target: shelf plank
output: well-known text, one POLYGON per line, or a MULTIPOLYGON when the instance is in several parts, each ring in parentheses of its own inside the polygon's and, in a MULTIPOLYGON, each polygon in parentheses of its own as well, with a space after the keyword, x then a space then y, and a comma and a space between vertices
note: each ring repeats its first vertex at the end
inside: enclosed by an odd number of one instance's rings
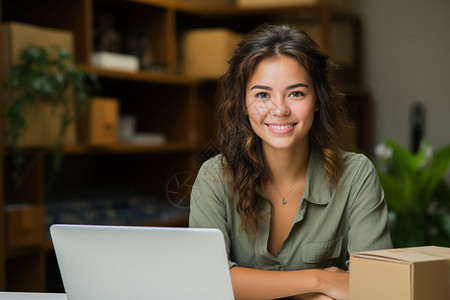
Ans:
POLYGON ((350 9, 330 4, 324 4, 320 3, 314 4, 297 4, 277 6, 246 7, 228 6, 219 7, 213 6, 199 6, 183 2, 177 2, 176 7, 177 11, 184 13, 206 17, 226 17, 260 15, 269 15, 290 13, 297 12, 305 12, 309 13, 314 12, 318 12, 323 9, 330 9, 331 13, 335 16, 350 18, 350 19, 356 17, 356 14, 350 9))
POLYGON ((168 8, 175 8, 176 6, 176 0, 129 0, 127 1, 139 3, 147 5, 170 9, 168 8))
POLYGON ((98 146, 76 145, 68 145, 64 146, 64 153, 74 155, 78 154, 82 155, 87 154, 115 154, 146 153, 171 152, 180 152, 191 151, 195 148, 188 143, 176 142, 172 142, 159 145, 143 144, 119 144, 108 146, 98 146))
POLYGON ((134 81, 138 81, 142 82, 163 84, 170 85, 176 85, 189 86, 196 85, 200 84, 201 80, 199 79, 186 76, 169 74, 160 74, 148 72, 141 71, 135 72, 124 71, 111 69, 101 68, 88 65, 83 65, 83 70, 94 73, 101 77, 121 80, 134 81))
POLYGON ((241 7, 235 4, 233 5, 205 5, 201 6, 197 4, 190 3, 182 0, 129 0, 127 1, 140 3, 146 5, 170 9, 174 9, 175 11, 208 17, 216 17, 214 16, 229 17, 242 15, 273 14, 293 13, 291 11, 298 11, 307 10, 311 11, 315 10, 319 10, 325 7, 330 8, 334 15, 353 17, 357 15, 350 9, 344 6, 331 3, 306 3, 264 6, 264 5, 252 7, 241 7))

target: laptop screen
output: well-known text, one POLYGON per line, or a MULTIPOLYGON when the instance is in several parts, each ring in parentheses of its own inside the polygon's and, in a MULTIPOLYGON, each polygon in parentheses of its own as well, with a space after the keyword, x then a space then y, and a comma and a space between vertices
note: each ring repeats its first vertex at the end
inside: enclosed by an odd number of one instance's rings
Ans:
POLYGON ((116 300, 131 299, 136 300, 147 299, 234 299, 223 234, 219 229, 158 227, 110 226, 88 225, 52 225, 50 230, 66 293, 69 300, 78 300, 101 299, 116 300))

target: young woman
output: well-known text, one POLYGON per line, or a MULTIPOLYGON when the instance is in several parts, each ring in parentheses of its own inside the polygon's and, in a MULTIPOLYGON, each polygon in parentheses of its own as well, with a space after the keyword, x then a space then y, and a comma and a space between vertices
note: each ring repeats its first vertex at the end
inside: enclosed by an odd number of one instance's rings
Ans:
POLYGON ((372 163, 363 155, 343 151, 344 131, 346 125, 343 95, 336 91, 332 78, 334 66, 313 40, 305 33, 288 26, 265 25, 256 29, 240 42, 229 62, 229 68, 219 81, 219 106, 218 110, 220 155, 207 160, 200 170, 193 189, 191 200, 190 227, 218 227, 224 234, 229 257, 230 271, 236 299, 272 299, 286 297, 297 299, 349 299, 348 261, 350 252, 390 248, 392 246, 387 226, 387 210, 383 191, 372 163))

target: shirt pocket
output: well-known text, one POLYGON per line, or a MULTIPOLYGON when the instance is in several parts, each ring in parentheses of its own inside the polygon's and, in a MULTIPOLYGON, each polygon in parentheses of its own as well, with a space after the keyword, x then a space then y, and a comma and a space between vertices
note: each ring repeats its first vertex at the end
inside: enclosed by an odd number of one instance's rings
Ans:
POLYGON ((341 237, 334 240, 322 242, 316 242, 305 244, 301 246, 301 251, 304 264, 310 264, 310 267, 326 267, 335 265, 336 260, 339 260, 342 250, 342 242, 343 238, 341 237))

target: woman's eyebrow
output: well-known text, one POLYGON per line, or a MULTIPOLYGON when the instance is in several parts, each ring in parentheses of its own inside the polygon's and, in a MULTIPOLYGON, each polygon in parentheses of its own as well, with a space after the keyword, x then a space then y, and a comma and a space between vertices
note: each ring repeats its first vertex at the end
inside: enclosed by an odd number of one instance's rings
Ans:
MULTIPOLYGON (((288 90, 299 87, 310 87, 306 84, 302 83, 298 83, 286 87, 286 90, 288 90)), ((262 85, 255 85, 250 90, 257 89, 270 90, 271 92, 272 88, 271 87, 262 85)))
POLYGON ((299 83, 291 85, 287 87, 286 86, 286 90, 287 90, 299 87, 310 87, 306 84, 302 83, 299 83))
POLYGON ((257 89, 270 90, 272 90, 272 88, 267 86, 260 85, 256 85, 254 86, 249 90, 257 89))

